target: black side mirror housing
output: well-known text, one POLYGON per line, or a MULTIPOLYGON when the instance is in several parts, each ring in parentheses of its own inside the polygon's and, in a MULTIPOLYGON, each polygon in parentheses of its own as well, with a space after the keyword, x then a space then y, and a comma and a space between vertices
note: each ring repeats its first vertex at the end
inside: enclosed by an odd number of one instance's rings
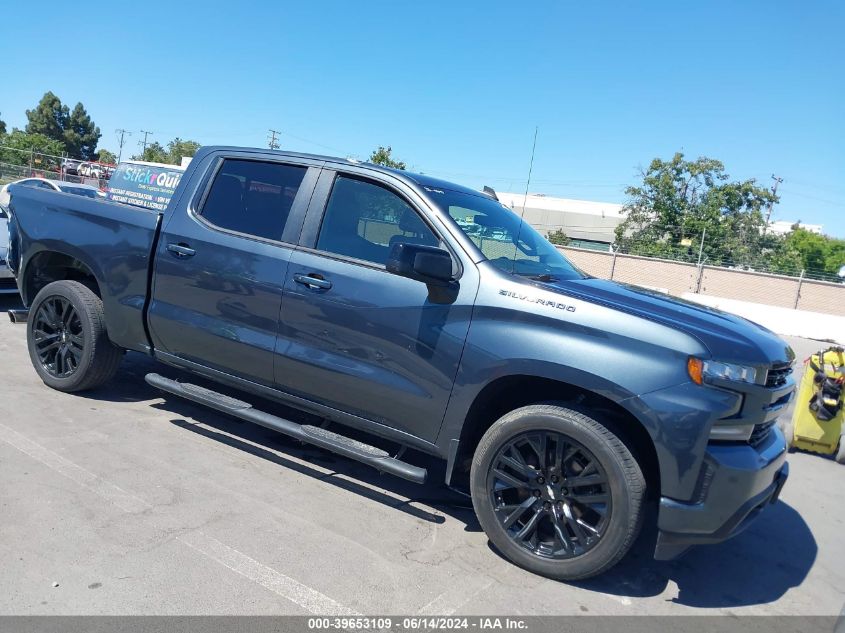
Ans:
POLYGON ((452 269, 453 265, 451 256, 447 250, 436 247, 400 242, 392 245, 386 265, 387 271, 397 275, 420 281, 430 286, 437 286, 448 287, 453 279, 452 269))

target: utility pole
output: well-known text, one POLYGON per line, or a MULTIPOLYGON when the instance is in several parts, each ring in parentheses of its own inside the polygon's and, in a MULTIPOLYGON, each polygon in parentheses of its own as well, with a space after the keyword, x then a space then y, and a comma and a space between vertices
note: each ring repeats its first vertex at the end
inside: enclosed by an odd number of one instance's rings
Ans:
POLYGON ((147 144, 147 138, 148 136, 153 134, 155 132, 140 130, 142 131, 140 132, 144 134, 144 138, 143 141, 139 141, 139 145, 142 145, 142 157, 146 149, 147 144))
MULTIPOLYGON (((766 223, 763 230, 764 235, 768 229, 774 201, 772 199, 768 206, 766 217, 766 223)), ((778 185, 783 182, 783 178, 778 177, 772 174, 771 178, 775 181, 773 186, 772 191, 773 196, 776 196, 778 185)))
POLYGON ((281 133, 276 130, 270 129, 269 148, 272 150, 279 149, 280 146, 277 140, 277 136, 281 133))
POLYGON ((131 136, 131 131, 122 128, 115 131, 119 136, 119 148, 118 163, 121 163, 122 151, 123 147, 125 143, 124 136, 131 136))

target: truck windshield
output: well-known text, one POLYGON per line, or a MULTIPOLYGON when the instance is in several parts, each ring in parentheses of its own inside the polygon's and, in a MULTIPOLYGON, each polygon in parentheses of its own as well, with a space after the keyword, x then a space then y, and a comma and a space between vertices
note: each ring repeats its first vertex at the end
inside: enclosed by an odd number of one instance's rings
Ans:
POLYGON ((582 279, 586 276, 566 259, 564 255, 510 209, 489 197, 442 189, 425 187, 432 200, 455 221, 457 225, 476 245, 485 257, 494 265, 508 273, 551 280, 582 279))

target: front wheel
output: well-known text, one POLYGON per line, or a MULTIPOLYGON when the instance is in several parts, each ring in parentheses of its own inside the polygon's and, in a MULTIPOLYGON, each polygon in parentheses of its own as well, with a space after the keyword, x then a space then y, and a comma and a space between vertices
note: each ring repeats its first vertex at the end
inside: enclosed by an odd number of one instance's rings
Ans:
POLYGON ((584 413, 563 406, 544 404, 520 408, 499 419, 483 436, 474 456, 471 471, 471 488, 473 504, 481 526, 497 549, 512 562, 534 573, 561 580, 582 579, 602 573, 617 563, 626 553, 639 533, 646 485, 641 468, 625 444, 604 425, 584 413))
POLYGON ((117 370, 122 357, 122 350, 110 341, 106 332, 102 301, 90 288, 77 281, 62 280, 48 284, 37 294, 32 304, 27 322, 27 341, 31 362, 44 383, 54 389, 67 392, 75 392, 93 388, 111 379, 117 370))
POLYGON ((835 456, 835 460, 837 463, 845 465, 845 431, 840 436, 838 447, 838 449, 835 456))

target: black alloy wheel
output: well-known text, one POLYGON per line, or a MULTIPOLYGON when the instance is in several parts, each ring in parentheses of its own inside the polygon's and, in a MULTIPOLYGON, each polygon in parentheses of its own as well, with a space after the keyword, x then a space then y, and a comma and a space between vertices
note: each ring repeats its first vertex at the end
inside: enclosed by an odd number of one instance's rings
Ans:
POLYGON ((56 378, 68 378, 76 372, 80 364, 84 348, 84 334, 80 317, 72 303, 65 297, 54 295, 45 299, 40 305, 34 317, 33 330, 34 344, 38 359, 47 373, 56 378))
POLYGON ((617 563, 630 548, 640 531, 646 482, 638 462, 624 441, 612 429, 620 429, 623 422, 602 416, 593 411, 565 402, 545 402, 517 408, 502 416, 485 431, 474 451, 470 472, 470 486, 474 508, 480 524, 496 550, 506 558, 527 570, 558 580, 578 580, 602 573, 617 563))
POLYGON ((124 351, 111 341, 107 332, 103 302, 91 286, 76 280, 60 280, 48 284, 39 291, 31 302, 30 313, 27 323, 27 346, 32 364, 42 381, 53 389, 66 392, 77 392, 93 388, 103 384, 113 377, 119 366, 124 351))
POLYGON ((576 558, 596 546, 604 534, 611 519, 612 506, 607 474, 593 454, 574 439, 557 432, 543 430, 520 434, 502 446, 493 459, 493 466, 488 473, 488 487, 491 504, 502 527, 516 544, 537 556, 556 560, 576 558))

